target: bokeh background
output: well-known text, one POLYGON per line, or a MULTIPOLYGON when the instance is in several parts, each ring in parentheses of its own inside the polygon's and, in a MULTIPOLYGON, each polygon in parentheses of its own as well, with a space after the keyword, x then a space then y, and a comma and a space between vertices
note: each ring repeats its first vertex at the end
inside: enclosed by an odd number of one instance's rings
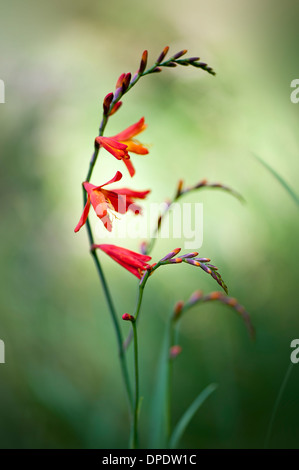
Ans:
MULTIPOLYGON (((149 157, 132 157, 138 173, 131 182, 125 173, 124 183, 137 189, 152 188, 148 203, 170 198, 180 177, 190 186, 203 178, 228 184, 243 194, 247 204, 242 204, 224 192, 207 190, 190 195, 183 201, 204 203, 204 241, 199 253, 214 260, 229 287, 230 295, 237 297, 250 313, 258 335, 252 343, 240 318, 228 308, 215 303, 191 309, 182 325, 180 343, 184 350, 175 362, 173 415, 174 423, 202 388, 214 381, 220 385, 192 420, 181 442, 181 448, 263 448, 277 395, 290 363, 290 341, 299 336, 298 307, 298 207, 277 180, 252 156, 256 153, 271 166, 298 192, 299 159, 298 104, 290 103, 291 81, 298 77, 299 4, 295 0, 277 1, 198 0, 141 2, 136 0, 38 2, 34 0, 1 2, 0 35, 0 77, 6 85, 6 103, 0 105, 1 177, 1 284, 0 338, 5 341, 6 363, 0 365, 0 448, 125 448, 128 440, 128 420, 125 395, 120 376, 114 333, 103 294, 88 249, 87 237, 84 228, 75 236, 73 229, 81 214, 81 183, 85 177, 101 114, 101 102, 122 72, 136 71, 143 49, 148 49, 151 64, 167 44, 173 53, 187 47, 191 56, 198 55, 218 72, 215 77, 193 68, 164 69, 163 73, 144 78, 126 98, 122 109, 112 118, 106 133, 113 135, 145 115, 148 127, 141 140, 151 145, 149 157)), ((147 285, 139 329, 142 407, 140 422, 142 447, 147 446, 156 368, 168 311, 178 299, 186 300, 195 289, 217 290, 217 284, 202 272, 185 265, 160 270, 147 285)), ((268 446, 272 448, 299 447, 299 366, 294 365, 277 409, 268 446)), ((137 280, 103 254, 102 259, 119 315, 133 310, 137 286, 137 280)), ((93 183, 107 181, 118 168, 117 161, 105 153, 94 171, 93 183)), ((184 241, 163 239, 154 246, 154 261, 184 241)), ((121 245, 138 250, 138 240, 121 240, 121 245)), ((121 324, 125 335, 130 325, 121 324)))

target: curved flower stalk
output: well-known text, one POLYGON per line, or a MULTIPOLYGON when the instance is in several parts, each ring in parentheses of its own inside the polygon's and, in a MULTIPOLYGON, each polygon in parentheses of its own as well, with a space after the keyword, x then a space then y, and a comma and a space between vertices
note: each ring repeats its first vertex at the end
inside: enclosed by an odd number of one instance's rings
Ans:
MULTIPOLYGON (((137 214, 141 213, 141 208, 135 201, 139 199, 144 200, 151 190, 139 191, 127 188, 107 189, 107 185, 117 182, 123 177, 119 170, 112 179, 104 184, 97 186, 90 183, 94 168, 102 147, 120 161, 124 162, 131 177, 135 175, 135 169, 131 160, 131 153, 145 155, 149 153, 147 147, 138 141, 135 137, 145 130, 146 126, 144 117, 120 132, 110 137, 103 136, 109 120, 122 106, 122 98, 144 76, 160 72, 165 68, 172 68, 178 66, 190 66, 202 69, 211 75, 215 75, 215 71, 198 57, 185 58, 187 50, 182 50, 166 59, 169 50, 166 46, 151 67, 147 68, 148 54, 146 50, 142 54, 139 67, 135 74, 127 73, 122 73, 116 83, 114 91, 107 94, 103 101, 103 114, 97 137, 94 141, 94 149, 83 186, 83 199, 84 205, 83 212, 74 232, 78 232, 84 224, 87 230, 91 254, 94 260, 107 302, 115 330, 122 373, 128 398, 131 423, 131 447, 136 448, 138 444, 139 373, 138 368, 137 323, 141 307, 144 289, 148 279, 160 266, 169 265, 176 265, 184 263, 199 268, 214 279, 223 289, 227 294, 227 288, 216 266, 210 263, 210 259, 199 257, 197 252, 188 253, 177 256, 182 249, 178 248, 169 253, 156 263, 150 265, 151 259, 149 253, 153 246, 155 238, 147 245, 143 244, 143 250, 141 254, 125 248, 109 244, 95 244, 91 226, 89 220, 89 212, 91 206, 108 231, 113 231, 111 213, 125 214, 130 210, 137 214), (124 343, 117 312, 98 255, 99 251, 103 251, 115 261, 139 279, 138 293, 134 314, 124 313, 121 319, 131 322, 133 329, 124 343), (135 373, 134 378, 135 386, 133 395, 126 357, 126 350, 132 338, 134 339, 134 365, 135 373)), ((156 230, 159 231, 163 217, 173 202, 177 201, 182 195, 194 190, 205 187, 222 189, 238 196, 234 191, 223 185, 216 183, 209 183, 205 179, 193 187, 183 189, 183 182, 180 181, 174 199, 169 204, 164 214, 159 217, 156 230)), ((200 301, 205 301, 209 299, 198 294, 185 304, 181 302, 176 308, 176 317, 171 316, 171 331, 179 316, 191 306, 200 301)), ((233 307, 245 318, 245 312, 239 304, 219 292, 217 299, 233 307)), ((180 347, 170 342, 171 348, 166 360, 173 360, 180 352, 180 347)), ((212 296, 209 300, 216 300, 216 294, 212 296)))
POLYGON ((240 304, 235 298, 229 297, 218 291, 214 291, 208 294, 205 294, 200 290, 195 291, 186 302, 178 301, 174 307, 172 319, 174 323, 181 319, 184 314, 190 309, 195 306, 204 303, 212 301, 217 301, 226 305, 232 308, 243 320, 248 331, 249 335, 251 339, 255 339, 255 330, 252 324, 249 313, 246 311, 245 307, 240 304))
POLYGON ((164 212, 159 215, 156 226, 149 242, 143 241, 140 246, 140 251, 145 254, 149 254, 152 250, 155 244, 157 238, 157 234, 159 233, 163 219, 168 213, 173 204, 175 203, 183 196, 194 191, 205 188, 214 189, 219 189, 224 191, 236 197, 239 201, 244 202, 244 198, 236 191, 228 186, 222 184, 217 182, 213 183, 209 183, 205 178, 193 186, 183 188, 184 180, 179 180, 177 187, 176 193, 172 200, 165 201, 166 206, 164 212))
MULTIPOLYGON (((198 258, 198 252, 194 252, 188 253, 179 257, 175 257, 181 252, 181 248, 176 248, 161 259, 158 262, 146 267, 140 280, 139 289, 134 316, 137 321, 140 312, 143 296, 145 286, 149 278, 159 267, 167 265, 177 265, 183 263, 202 268, 201 269, 206 273, 212 276, 216 281, 224 290, 227 294, 227 287, 222 278, 216 266, 209 264, 210 260, 209 258, 198 258)), ((132 333, 130 333, 122 346, 126 350, 130 344, 132 337, 132 333)), ((139 253, 134 253, 135 257, 139 253)), ((143 257, 147 255, 139 255, 143 257)))

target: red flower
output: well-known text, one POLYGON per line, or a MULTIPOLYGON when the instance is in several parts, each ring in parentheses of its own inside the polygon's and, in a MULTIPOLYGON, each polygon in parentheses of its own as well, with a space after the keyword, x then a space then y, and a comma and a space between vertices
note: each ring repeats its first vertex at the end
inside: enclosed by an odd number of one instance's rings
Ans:
POLYGON ((151 257, 120 247, 114 245, 104 244, 94 245, 92 247, 93 250, 97 248, 101 249, 115 261, 129 271, 140 279, 143 275, 144 271, 150 268, 150 265, 146 262, 151 260, 151 257))
POLYGON ((143 155, 148 154, 148 149, 144 146, 137 140, 133 138, 146 129, 147 126, 144 122, 144 116, 138 122, 130 126, 123 131, 112 137, 106 137, 100 136, 95 139, 97 144, 103 147, 115 157, 119 160, 123 160, 131 176, 135 175, 135 170, 130 158, 129 152, 143 155))
POLYGON ((135 199, 144 199, 150 191, 136 191, 125 188, 110 190, 102 189, 106 185, 120 180, 122 178, 122 174, 118 171, 112 179, 106 183, 100 186, 96 186, 88 182, 84 182, 83 185, 88 195, 88 198, 81 217, 74 231, 77 233, 86 222, 89 212, 91 203, 97 215, 102 221, 108 231, 112 231, 112 223, 108 213, 108 209, 113 210, 121 214, 125 214, 129 209, 136 213, 141 213, 141 207, 134 202, 135 199))

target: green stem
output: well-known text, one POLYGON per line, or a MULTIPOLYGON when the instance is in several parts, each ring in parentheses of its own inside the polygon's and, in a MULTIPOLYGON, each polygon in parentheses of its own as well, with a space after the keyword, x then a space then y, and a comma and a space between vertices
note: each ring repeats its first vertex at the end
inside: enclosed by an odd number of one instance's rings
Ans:
POLYGON ((132 444, 132 448, 135 449, 138 447, 138 425, 139 391, 139 379, 138 356, 138 346, 137 333, 136 320, 132 321, 132 326, 134 342, 134 360, 135 382, 135 389, 134 410, 133 429, 132 444))
MULTIPOLYGON (((104 293, 109 309, 112 320, 115 330, 117 339, 118 347, 118 356, 119 354, 121 368, 126 390, 129 404, 131 410, 133 409, 133 405, 132 394, 128 371, 125 355, 125 351, 123 347, 123 339, 119 323, 117 319, 116 311, 113 303, 111 294, 109 290, 108 285, 97 254, 95 250, 91 250, 91 254, 94 260, 99 277, 102 284, 103 289, 104 293)), ((94 240, 89 220, 87 218, 86 225, 90 246, 94 245, 94 240)), ((86 195, 84 190, 84 201, 86 204, 86 195)))
MULTIPOLYGON (((135 319, 135 321, 137 321, 139 314, 142 302, 144 290, 145 285, 149 277, 150 273, 149 271, 148 271, 142 281, 139 285, 138 293, 137 298, 134 315, 135 319)), ((133 338, 133 331, 131 330, 123 344, 123 349, 126 350, 130 344, 133 338)))
POLYGON ((174 343, 174 334, 173 315, 173 311, 171 313, 168 325, 169 333, 168 353, 168 357, 165 359, 168 361, 167 374, 166 404, 165 402, 166 410, 166 420, 167 438, 167 442, 169 442, 171 434, 172 421, 171 416, 172 387, 173 365, 173 360, 170 355, 170 349, 174 343))

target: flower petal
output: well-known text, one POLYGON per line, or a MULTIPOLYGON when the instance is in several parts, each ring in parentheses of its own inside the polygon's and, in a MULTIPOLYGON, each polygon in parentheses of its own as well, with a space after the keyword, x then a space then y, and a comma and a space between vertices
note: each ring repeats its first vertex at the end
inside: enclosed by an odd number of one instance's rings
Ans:
POLYGON ((123 195, 134 198, 144 199, 151 191, 151 190, 140 191, 132 190, 128 188, 121 188, 117 189, 114 189, 113 191, 114 193, 123 195))
POLYGON ((103 147, 116 158, 119 160, 123 159, 124 157, 128 156, 127 147, 128 146, 124 144, 119 142, 113 138, 111 138, 99 136, 95 140, 96 143, 103 147))
POLYGON ((144 155, 149 153, 149 150, 137 140, 129 140, 127 141, 122 141, 126 146, 127 144, 127 151, 130 152, 138 154, 144 155))
POLYGON ((117 171, 114 177, 110 180, 104 184, 100 186, 96 187, 97 189, 102 188, 102 187, 107 185, 118 181, 122 179, 122 173, 118 171, 117 171))
POLYGON ((135 169, 131 161, 131 159, 123 159, 123 161, 125 164, 128 170, 131 177, 133 177, 135 173, 135 169))
POLYGON ((126 141, 132 138, 140 133, 145 130, 147 126, 144 122, 144 117, 142 117, 138 122, 128 127, 128 128, 114 136, 113 139, 115 139, 119 141, 126 141))
POLYGON ((88 195, 88 198, 82 214, 80 219, 77 225, 74 230, 76 232, 78 232, 83 225, 85 224, 89 213, 90 205, 90 198, 88 195))
POLYGON ((104 195, 100 189, 94 189, 90 194, 90 200, 93 207, 98 217, 101 218, 107 215, 107 203, 106 199, 104 195))
POLYGON ((151 257, 120 247, 114 245, 104 244, 99 245, 94 245, 94 248, 98 248, 105 252, 108 255, 115 261, 140 279, 142 274, 144 270, 148 268, 147 261, 151 261, 151 257))

